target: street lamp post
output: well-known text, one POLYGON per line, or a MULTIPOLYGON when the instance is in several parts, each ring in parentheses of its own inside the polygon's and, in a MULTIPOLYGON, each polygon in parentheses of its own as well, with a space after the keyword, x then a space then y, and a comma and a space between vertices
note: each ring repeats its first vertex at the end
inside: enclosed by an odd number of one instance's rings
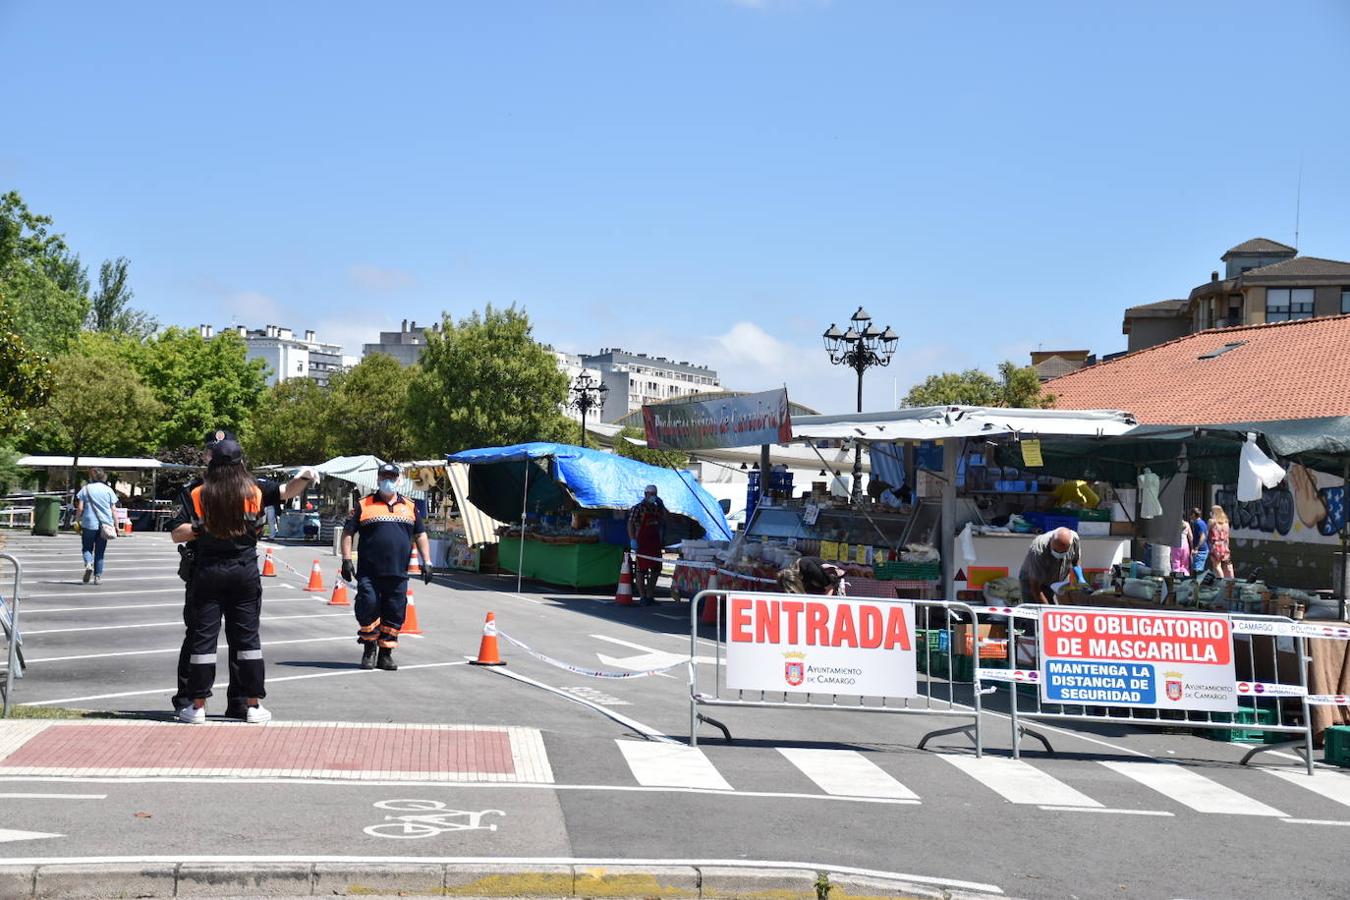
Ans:
MULTIPOLYGON (((857 372, 857 412, 863 412, 863 375, 868 368, 889 365, 898 343, 898 336, 889 325, 883 330, 873 326, 871 316, 860 306, 851 318, 849 330, 841 332, 834 323, 822 336, 832 364, 847 366, 857 372)), ((855 457, 853 473, 852 498, 860 503, 862 494, 861 483, 862 469, 861 446, 855 442, 855 457)))
POLYGON ((589 372, 582 372, 576 379, 570 388, 571 399, 568 405, 580 411, 581 417, 581 430, 580 443, 581 447, 586 447, 586 421, 588 413, 593 410, 602 408, 608 389, 606 385, 595 381, 589 372))

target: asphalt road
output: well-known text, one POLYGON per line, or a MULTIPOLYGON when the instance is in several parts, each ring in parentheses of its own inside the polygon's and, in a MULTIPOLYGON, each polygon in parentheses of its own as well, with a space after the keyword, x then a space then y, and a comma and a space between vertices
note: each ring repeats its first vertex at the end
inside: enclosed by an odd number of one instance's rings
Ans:
MULTIPOLYGON (((328 548, 275 547, 281 576, 265 581, 264 640, 273 726, 222 725, 206 729, 169 724, 182 599, 174 552, 163 536, 138 534, 111 546, 103 584, 83 585, 76 540, 10 534, 8 547, 25 565, 21 620, 30 667, 15 701, 119 713, 115 721, 87 720, 115 765, 90 772, 57 759, 67 743, 45 721, 0 724, 0 861, 159 857, 621 859, 656 861, 764 860, 893 873, 1026 897, 1144 897, 1323 896, 1344 894, 1343 840, 1350 834, 1350 774, 1324 768, 1308 779, 1292 756, 1268 756, 1265 770, 1235 765, 1245 748, 1186 735, 1117 728, 1050 731, 1056 754, 1025 747, 1021 764, 1008 758, 1008 724, 994 697, 984 721, 986 757, 979 761, 959 734, 915 750, 924 732, 956 720, 818 710, 714 710, 736 738, 729 746, 713 728, 701 728, 699 749, 688 748, 689 708, 685 674, 603 681, 549 665, 503 641, 504 670, 469 666, 490 610, 503 632, 575 667, 620 671, 665 665, 689 654, 687 607, 617 608, 610 599, 530 587, 517 596, 514 580, 456 574, 413 587, 423 636, 403 638, 398 673, 360 672, 352 612, 302 588, 314 558, 330 587, 338 567, 328 548), (361 723, 386 744, 410 739, 402 724, 478 726, 516 754, 515 775, 380 769, 353 728, 305 723, 361 723), (224 750, 257 737, 310 734, 322 726, 359 743, 350 772, 307 772, 298 764, 192 770, 162 747, 219 735, 224 750)), ((223 686, 208 711, 222 712, 223 686)))

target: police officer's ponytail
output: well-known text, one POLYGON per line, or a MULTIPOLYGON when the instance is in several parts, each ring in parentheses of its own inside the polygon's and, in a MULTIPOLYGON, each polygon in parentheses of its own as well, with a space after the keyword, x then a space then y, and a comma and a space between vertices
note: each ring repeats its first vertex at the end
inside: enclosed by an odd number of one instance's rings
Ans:
POLYGON ((216 443, 211 449, 211 459, 208 464, 201 495, 202 526, 206 534, 223 539, 234 539, 246 536, 254 526, 255 513, 246 509, 256 490, 255 481, 242 463, 242 451, 236 442, 228 439, 216 443))

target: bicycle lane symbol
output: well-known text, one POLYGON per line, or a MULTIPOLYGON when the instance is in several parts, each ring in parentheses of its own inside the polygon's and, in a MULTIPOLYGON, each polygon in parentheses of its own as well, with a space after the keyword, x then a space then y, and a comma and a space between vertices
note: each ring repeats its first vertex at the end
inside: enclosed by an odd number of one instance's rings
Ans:
POLYGON ((397 799, 377 802, 374 806, 380 809, 409 813, 420 813, 411 815, 386 815, 384 822, 364 828, 364 832, 372 836, 396 839, 412 839, 432 837, 449 832, 478 830, 497 831, 497 824, 484 824, 483 818, 490 815, 505 816, 503 811, 494 809, 477 811, 450 809, 441 801, 411 799, 397 799))

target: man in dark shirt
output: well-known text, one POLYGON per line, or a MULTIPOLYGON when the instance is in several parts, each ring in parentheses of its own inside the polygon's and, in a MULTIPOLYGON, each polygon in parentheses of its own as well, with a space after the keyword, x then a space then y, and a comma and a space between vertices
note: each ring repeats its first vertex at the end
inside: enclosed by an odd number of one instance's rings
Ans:
POLYGON ((358 623, 358 641, 363 647, 361 668, 397 671, 392 652, 398 645, 398 637, 406 615, 408 569, 414 541, 420 558, 424 583, 431 581, 433 570, 428 540, 422 514, 411 500, 397 492, 401 472, 396 464, 383 463, 378 470, 378 490, 359 501, 345 525, 341 545, 343 579, 350 582, 356 574, 356 594, 354 610, 358 623), (359 534, 359 560, 354 574, 352 559, 353 538, 359 534))
POLYGON ((1076 572, 1081 562, 1081 549, 1079 536, 1072 529, 1059 528, 1038 536, 1032 540, 1020 570, 1021 598, 1023 603, 1057 603, 1053 585, 1068 579, 1069 575, 1076 572))
MULTIPOLYGON (((283 502, 297 496, 311 484, 318 481, 318 472, 306 466, 292 479, 282 486, 263 479, 257 479, 264 507, 283 502)), ((227 696, 226 716, 243 719, 247 716, 246 698, 239 686, 238 663, 234 648, 230 648, 228 666, 230 674, 227 696)), ((177 690, 171 701, 176 712, 192 703, 189 686, 190 660, 190 635, 185 635, 177 667, 177 690)), ((200 477, 194 477, 179 494, 179 509, 170 523, 170 530, 196 519, 192 498, 194 490, 204 484, 200 477)), ((216 429, 205 434, 203 464, 209 464, 216 444, 222 441, 235 441, 235 434, 223 429, 216 429)), ((190 629, 189 612, 191 604, 191 581, 187 582, 184 611, 184 625, 190 629)), ((184 546, 180 544, 179 553, 187 552, 184 546)))

